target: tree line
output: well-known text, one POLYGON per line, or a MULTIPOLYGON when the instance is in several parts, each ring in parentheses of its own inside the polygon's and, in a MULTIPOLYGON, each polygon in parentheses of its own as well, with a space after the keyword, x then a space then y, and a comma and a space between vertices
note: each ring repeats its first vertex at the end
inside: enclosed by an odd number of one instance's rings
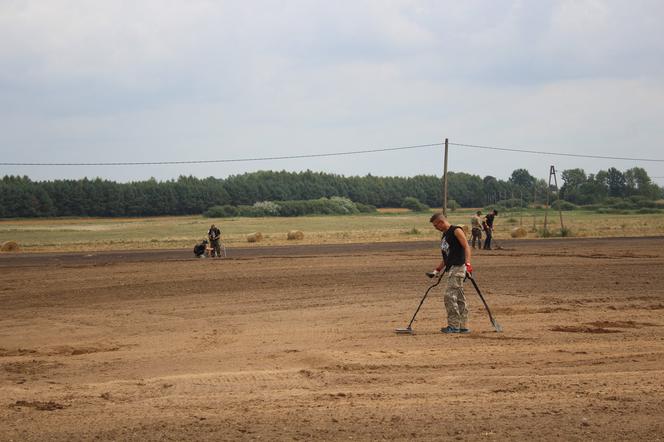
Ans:
MULTIPOLYGON (((144 216, 201 214, 212 206, 233 206, 250 205, 264 201, 291 201, 338 197, 347 198, 354 202, 375 207, 401 207, 406 198, 415 199, 431 207, 441 207, 443 189, 441 176, 421 175, 412 177, 346 176, 317 172, 258 171, 229 177, 224 179, 211 177, 202 179, 190 176, 181 176, 177 179, 164 181, 150 180, 122 183, 100 179, 33 181, 25 176, 4 176, 0 182, 0 218, 63 216, 144 216)), ((508 180, 459 172, 448 172, 448 197, 450 204, 465 207, 481 207, 515 199, 531 204, 544 204, 551 193, 546 180, 534 178, 526 169, 515 169, 508 180)), ((597 204, 609 197, 623 197, 638 196, 653 200, 663 197, 663 189, 652 182, 645 170, 637 167, 622 172, 613 168, 588 175, 581 169, 563 170, 560 197, 574 204, 597 204)))

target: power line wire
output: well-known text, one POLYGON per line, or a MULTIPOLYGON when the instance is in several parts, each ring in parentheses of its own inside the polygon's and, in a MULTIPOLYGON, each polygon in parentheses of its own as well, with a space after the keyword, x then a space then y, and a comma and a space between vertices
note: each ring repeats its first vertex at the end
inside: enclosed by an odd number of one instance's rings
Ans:
POLYGON ((567 153, 560 153, 525 149, 507 148, 491 146, 486 146, 466 144, 456 143, 447 143, 450 145, 473 148, 492 150, 525 153, 544 155, 559 156, 574 157, 600 159, 621 160, 652 162, 664 162, 664 159, 637 158, 635 157, 619 157, 595 155, 591 155, 567 153))
MULTIPOLYGON (((443 142, 387 148, 366 149, 362 150, 316 154, 289 155, 281 156, 221 159, 209 160, 167 161, 133 162, 14 162, 0 162, 0 166, 126 166, 159 165, 202 164, 281 160, 342 156, 425 148, 442 146, 443 142)), ((510 148, 457 143, 447 143, 451 146, 482 149, 543 155, 599 159, 620 160, 646 162, 664 162, 664 159, 641 158, 635 157, 621 157, 552 152, 527 149, 510 148)))
POLYGON ((165 165, 188 164, 202 164, 217 163, 240 162, 262 161, 294 159, 324 157, 351 155, 369 153, 383 152, 424 148, 444 145, 442 143, 425 144, 387 148, 370 149, 332 153, 312 154, 281 156, 230 159, 204 160, 178 161, 131 162, 108 162, 70 163, 22 163, 0 162, 1 166, 123 166, 146 165, 165 165))

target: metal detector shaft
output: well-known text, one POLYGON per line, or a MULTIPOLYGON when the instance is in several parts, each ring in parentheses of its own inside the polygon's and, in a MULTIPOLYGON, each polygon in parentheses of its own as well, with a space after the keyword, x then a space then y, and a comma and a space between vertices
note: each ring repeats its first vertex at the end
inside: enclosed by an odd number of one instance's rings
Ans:
POLYGON ((470 280, 478 294, 483 303, 488 314, 491 322, 496 332, 501 332, 502 328, 493 317, 489 307, 482 293, 471 274, 467 272, 466 277, 470 280))
POLYGON ((437 282, 432 285, 427 289, 416 310, 412 318, 407 327, 407 329, 410 329, 417 315, 427 296, 431 289, 432 289, 438 285, 439 285, 446 270, 442 271, 444 272, 441 272, 437 282))

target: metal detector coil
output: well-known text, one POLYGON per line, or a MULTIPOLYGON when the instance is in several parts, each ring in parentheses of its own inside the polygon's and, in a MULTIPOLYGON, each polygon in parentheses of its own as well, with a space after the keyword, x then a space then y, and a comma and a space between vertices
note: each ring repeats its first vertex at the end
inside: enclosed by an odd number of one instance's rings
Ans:
POLYGON ((407 327, 403 328, 399 328, 395 329, 395 333, 400 334, 405 334, 412 335, 415 333, 412 329, 412 325, 414 321, 430 290, 439 285, 446 270, 443 270, 438 277, 437 281, 427 289, 416 310, 412 318, 407 327))

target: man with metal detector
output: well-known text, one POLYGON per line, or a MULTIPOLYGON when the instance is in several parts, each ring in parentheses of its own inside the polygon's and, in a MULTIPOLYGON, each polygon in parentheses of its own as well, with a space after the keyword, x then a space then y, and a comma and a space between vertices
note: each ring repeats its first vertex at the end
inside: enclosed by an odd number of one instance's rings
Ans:
POLYGON ((409 323, 406 328, 396 328, 395 333, 405 335, 414 335, 412 325, 426 298, 431 290, 440 284, 444 276, 447 275, 447 286, 444 299, 448 317, 448 326, 440 330, 445 333, 469 333, 467 326, 468 314, 463 286, 465 279, 469 279, 481 300, 487 312, 492 325, 497 333, 502 331, 501 325, 495 320, 485 299, 472 274, 472 267, 470 263, 471 254, 469 245, 461 228, 450 224, 442 213, 435 213, 430 220, 435 228, 443 233, 441 244, 441 249, 443 256, 443 262, 432 272, 427 272, 427 276, 431 278, 437 277, 437 281, 428 287, 409 323))
POLYGON ((467 273, 471 274, 473 270, 471 263, 471 250, 462 227, 450 224, 444 214, 439 212, 430 217, 430 221, 434 227, 442 233, 441 243, 442 261, 433 272, 428 272, 427 276, 431 278, 438 276, 444 268, 447 275, 447 284, 444 296, 444 303, 447 311, 448 321, 447 327, 442 328, 441 332, 449 334, 456 333, 467 333, 471 331, 467 328, 468 314, 466 299, 463 288, 463 284, 467 273))

